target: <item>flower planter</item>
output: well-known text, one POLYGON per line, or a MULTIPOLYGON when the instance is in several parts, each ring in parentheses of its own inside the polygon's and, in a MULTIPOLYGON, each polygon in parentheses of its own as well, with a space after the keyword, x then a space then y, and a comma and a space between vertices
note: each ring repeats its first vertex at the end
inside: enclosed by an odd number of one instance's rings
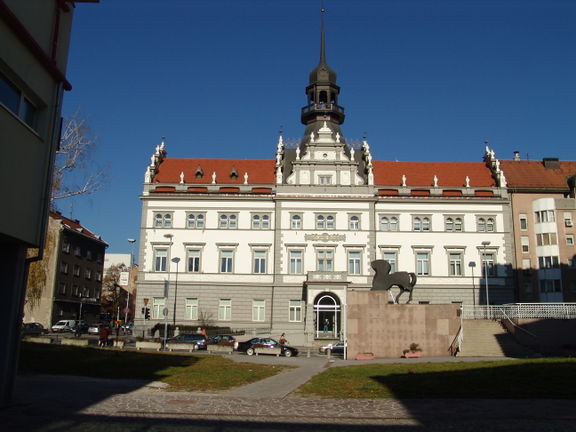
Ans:
POLYGON ((255 347, 253 352, 257 355, 261 354, 272 355, 280 356, 282 351, 282 349, 278 347, 270 348, 272 347, 255 347))
POLYGON ((62 344, 60 345, 79 346, 87 346, 90 344, 89 343, 88 339, 67 338, 62 338, 60 343, 62 344))
POLYGON ((194 343, 167 343, 166 348, 167 350, 171 352, 176 350, 177 351, 185 351, 192 352, 197 350, 198 346, 194 343))
POLYGON ((405 358, 419 358, 422 356, 422 352, 418 351, 406 351, 408 352, 404 352, 402 357, 405 358))
POLYGON ((160 342, 142 341, 137 341, 136 344, 136 348, 137 350, 146 349, 150 349, 158 351, 160 351, 161 347, 161 343, 160 342))
POLYGON ((230 345, 209 344, 208 346, 207 344, 207 350, 209 353, 228 354, 232 354, 234 349, 232 345, 231 345, 230 345))
POLYGON ((374 358, 374 354, 372 353, 358 353, 355 358, 355 360, 373 360, 374 358))

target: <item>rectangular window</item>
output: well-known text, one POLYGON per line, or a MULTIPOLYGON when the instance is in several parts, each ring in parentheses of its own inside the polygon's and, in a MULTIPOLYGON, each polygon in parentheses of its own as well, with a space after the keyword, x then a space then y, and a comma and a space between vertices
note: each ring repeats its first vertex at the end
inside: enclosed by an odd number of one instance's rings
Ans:
POLYGON ((349 217, 349 229, 353 231, 360 230, 360 217, 355 215, 349 217))
POLYGON ((300 215, 296 214, 291 216, 291 229, 301 229, 302 227, 302 216, 300 215))
POLYGON ((430 252, 417 252, 416 257, 416 271, 417 275, 424 276, 430 276, 430 252))
POLYGON ((540 292, 543 293, 557 293, 561 292, 561 285, 560 280, 556 280, 546 279, 544 280, 540 280, 540 292))
POLYGON ((292 322, 301 322, 302 320, 302 304, 301 300, 290 300, 289 303, 289 321, 292 322))
POLYGON ((557 256, 542 256, 538 258, 539 262, 539 267, 540 269, 551 268, 558 268, 559 266, 559 257, 557 256))
POLYGON ((520 214, 519 217, 520 225, 520 229, 523 231, 527 230, 528 228, 527 214, 520 214))
POLYGON ((101 282, 102 280, 102 273, 100 271, 96 271, 96 281, 101 282))
POLYGON ((525 276, 529 276, 531 273, 531 260, 529 259, 522 259, 522 269, 525 276))
POLYGON ((449 216, 445 218, 445 231, 450 232, 462 232, 463 230, 463 221, 461 217, 449 216))
POLYGON ((318 176, 319 182, 319 184, 324 185, 328 185, 332 184, 332 176, 330 175, 320 175, 318 176))
POLYGON ((92 277, 92 270, 88 268, 86 268, 85 271, 85 279, 90 280, 92 277))
POLYGON ((74 265, 73 270, 73 275, 76 277, 80 277, 80 272, 81 270, 79 265, 74 265))
POLYGON ((1 74, 0 75, 0 102, 8 109, 34 130, 36 127, 37 119, 39 111, 23 94, 14 84, 1 74))
POLYGON ((324 250, 317 250, 317 271, 332 272, 333 270, 333 264, 334 252, 332 249, 328 249, 324 250))
POLYGON ((220 214, 219 217, 219 228, 224 229, 236 229, 237 227, 237 215, 235 214, 220 214))
POLYGON ((334 229, 335 223, 335 217, 332 215, 317 215, 316 218, 316 228, 319 229, 323 229, 330 230, 334 229))
POLYGON ((494 232, 496 231, 495 220, 493 217, 482 216, 477 218, 477 231, 480 232, 494 232))
POLYGON ((167 271, 167 265, 168 249, 162 248, 157 248, 159 249, 154 249, 154 271, 159 272, 163 272, 167 271))
POLYGON ((73 288, 72 286, 73 290, 72 294, 77 297, 80 297, 80 289, 79 285, 75 284, 74 283, 73 288))
POLYGON ((458 252, 452 252, 450 253, 449 254, 449 275, 452 276, 462 276, 462 267, 463 257, 462 253, 458 252))
POLYGON ((488 271, 488 276, 495 276, 495 254, 491 252, 487 252, 486 254, 482 253, 481 257, 482 275, 484 278, 486 275, 486 267, 488 271))
POLYGON ((542 234, 537 234, 537 244, 538 246, 547 245, 556 245, 557 243, 557 237, 556 233, 540 233, 542 234))
POLYGON ((255 250, 253 253, 253 273, 261 274, 265 274, 266 272, 266 265, 267 251, 265 250, 255 250))
POLYGON ((564 212, 564 221, 565 227, 572 227, 573 225, 572 214, 569 212, 564 212))
POLYGON ((380 230, 383 231, 398 231, 398 217, 396 216, 381 216, 380 219, 380 230))
POLYGON ((529 238, 526 236, 522 236, 521 239, 521 245, 522 253, 529 253, 529 238))
POLYGON ((430 231, 431 227, 430 217, 416 216, 414 217, 413 218, 413 231, 430 231))
POLYGON ((290 250, 289 253, 289 274, 303 274, 303 250, 290 250))
POLYGON ((70 251, 71 246, 69 242, 66 240, 64 240, 62 244, 62 251, 65 253, 69 253, 70 251))
POLYGON ((361 273, 361 252, 359 251, 348 251, 348 273, 352 275, 360 275, 361 273))
POLYGON ((201 250, 199 249, 190 249, 188 250, 187 251, 187 272, 191 272, 195 273, 200 272, 200 266, 201 250))
POLYGON ((218 320, 221 321, 230 321, 231 319, 231 309, 232 305, 231 303, 231 299, 221 299, 219 302, 218 316, 218 320))
POLYGON ((69 271, 69 267, 68 263, 64 262, 61 262, 60 267, 60 272, 64 274, 68 274, 69 271))
POLYGON ((234 251, 232 250, 221 250, 220 253, 220 273, 232 273, 233 271, 233 257, 234 251))
POLYGON ((79 246, 75 246, 74 249, 74 255, 78 257, 81 257, 81 247, 79 246))
POLYGON ((158 212, 154 214, 154 227, 157 228, 171 228, 172 226, 172 213, 158 212))
POLYGON ((252 229, 262 229, 262 230, 271 228, 270 227, 270 216, 266 214, 256 214, 252 215, 252 229))
POLYGON ((198 320, 198 299, 196 298, 186 298, 185 307, 185 313, 186 319, 191 320, 198 320))
POLYGON ((64 282, 60 282, 59 287, 59 294, 64 295, 66 295, 67 289, 67 284, 64 282))
POLYGON ((391 266, 390 273, 398 272, 397 271, 398 267, 397 263, 398 259, 398 253, 395 251, 385 251, 383 254, 383 259, 387 261, 390 265, 391 266))
POLYGON ((539 211, 535 212, 536 223, 556 222, 555 221, 555 214, 553 210, 541 210, 543 211, 539 211))
POLYGON ((154 319, 161 319, 163 316, 163 308, 164 310, 166 304, 166 300, 165 297, 155 297, 153 298, 152 307, 152 314, 151 318, 154 319))
POLYGON ((261 322, 265 321, 265 300, 253 300, 252 305, 252 321, 256 321, 261 322))
POLYGON ((570 234, 566 236, 566 245, 573 246, 575 244, 574 241, 574 235, 570 234))

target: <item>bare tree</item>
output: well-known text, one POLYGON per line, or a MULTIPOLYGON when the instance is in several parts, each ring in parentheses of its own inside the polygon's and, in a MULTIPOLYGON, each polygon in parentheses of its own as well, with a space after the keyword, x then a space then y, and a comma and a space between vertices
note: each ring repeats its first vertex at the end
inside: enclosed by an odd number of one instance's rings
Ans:
POLYGON ((54 202, 58 200, 84 194, 93 194, 106 184, 106 170, 97 168, 92 165, 87 167, 91 154, 95 148, 96 140, 89 128, 85 119, 81 118, 78 111, 63 122, 59 148, 56 153, 51 194, 51 204, 54 208, 54 202))
POLYGON ((126 302, 127 291, 119 285, 120 277, 120 273, 129 271, 124 263, 109 267, 102 281, 102 293, 101 297, 103 310, 110 312, 114 315, 118 313, 119 308, 123 307, 126 302))

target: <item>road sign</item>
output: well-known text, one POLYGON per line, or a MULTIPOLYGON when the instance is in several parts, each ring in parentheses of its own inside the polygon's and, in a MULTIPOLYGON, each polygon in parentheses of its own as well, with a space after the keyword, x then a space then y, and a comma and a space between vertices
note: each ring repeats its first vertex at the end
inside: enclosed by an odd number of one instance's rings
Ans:
POLYGON ((118 285, 119 284, 121 286, 128 286, 129 282, 129 272, 120 272, 118 285))
POLYGON ((130 310, 128 309, 130 308, 126 308, 122 311, 126 314, 127 312, 128 314, 130 310))

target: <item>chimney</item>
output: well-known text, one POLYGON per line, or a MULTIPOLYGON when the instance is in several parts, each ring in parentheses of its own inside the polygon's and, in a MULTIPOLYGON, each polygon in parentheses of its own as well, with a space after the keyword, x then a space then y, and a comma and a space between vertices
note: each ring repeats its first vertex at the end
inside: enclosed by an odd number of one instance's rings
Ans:
POLYGON ((520 152, 518 151, 514 151, 514 156, 513 160, 515 161, 519 161, 520 159, 520 152))
POLYGON ((559 159, 557 158, 543 158, 543 164, 546 169, 559 169, 560 167, 559 159))

